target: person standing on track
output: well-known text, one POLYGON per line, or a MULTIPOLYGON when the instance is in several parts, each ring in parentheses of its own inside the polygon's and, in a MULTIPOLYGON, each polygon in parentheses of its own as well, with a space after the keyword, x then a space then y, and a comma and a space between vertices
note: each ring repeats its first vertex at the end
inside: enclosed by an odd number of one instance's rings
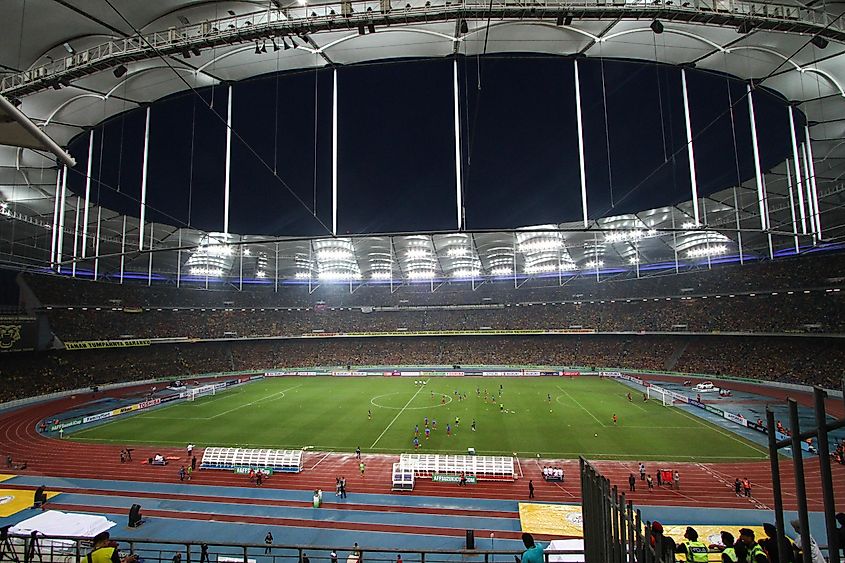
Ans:
POLYGON ((533 499, 536 497, 535 496, 534 492, 535 488, 533 484, 533 480, 529 480, 528 488, 529 490, 529 499, 533 499))
POLYGON ((356 453, 356 459, 361 459, 361 451, 360 446, 356 446, 355 455, 356 453))
POLYGON ((272 534, 269 530, 268 532, 264 539, 265 546, 265 550, 264 553, 266 554, 270 554, 271 552, 271 546, 273 542, 273 536, 272 534))
POLYGON ((628 478, 629 490, 631 492, 635 492, 636 490, 636 479, 634 473, 630 473, 628 478))
POLYGON ((640 462, 639 467, 640 480, 644 481, 645 480, 646 472, 645 466, 642 462, 641 464, 640 462))
POLYGON ((362 460, 359 465, 359 467, 362 478, 364 478, 365 474, 365 471, 366 467, 364 462, 362 460))

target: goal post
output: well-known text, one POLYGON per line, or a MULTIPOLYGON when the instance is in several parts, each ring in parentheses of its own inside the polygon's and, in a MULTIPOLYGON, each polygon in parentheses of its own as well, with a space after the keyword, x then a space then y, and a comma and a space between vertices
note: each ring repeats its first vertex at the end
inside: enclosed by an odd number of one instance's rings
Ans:
POLYGON ((216 394, 216 385, 207 385, 191 389, 188 391, 187 400, 190 401, 195 401, 199 397, 216 394))
POLYGON ((664 389, 658 387, 652 386, 648 386, 646 390, 649 400, 654 399, 659 400, 663 406, 672 406, 674 402, 672 395, 664 389))

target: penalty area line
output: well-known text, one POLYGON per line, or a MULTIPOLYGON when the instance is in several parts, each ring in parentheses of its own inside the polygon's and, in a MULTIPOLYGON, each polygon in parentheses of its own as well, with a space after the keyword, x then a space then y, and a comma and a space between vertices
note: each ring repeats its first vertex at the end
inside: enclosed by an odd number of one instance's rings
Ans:
POLYGON ((385 434, 393 424, 397 420, 423 389, 423 386, 419 386, 419 389, 399 411, 393 419, 376 439, 370 447, 370 449, 374 448, 375 446, 385 434))

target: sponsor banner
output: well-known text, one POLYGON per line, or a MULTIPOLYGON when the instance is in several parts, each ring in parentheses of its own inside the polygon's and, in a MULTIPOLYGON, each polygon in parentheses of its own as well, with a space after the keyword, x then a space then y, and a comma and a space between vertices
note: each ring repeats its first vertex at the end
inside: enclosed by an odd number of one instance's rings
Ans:
POLYGON ((224 389, 224 388, 229 386, 234 383, 238 383, 235 381, 228 381, 221 383, 217 383, 213 385, 214 390, 219 390, 224 389))
POLYGON ((86 424, 97 421, 107 419, 112 417, 112 411, 107 411, 109 412, 105 412, 93 415, 87 416, 82 419, 82 424, 86 424))
POLYGON ((160 404, 161 403, 161 399, 160 398, 157 398, 142 402, 138 405, 139 409, 144 409, 152 407, 160 404))
POLYGON ((177 395, 173 395, 162 398, 160 400, 161 403, 164 403, 180 399, 181 398, 185 398, 184 394, 181 394, 177 395))
POLYGON ((252 468, 250 467, 234 467, 234 474, 248 474, 252 471, 260 472, 268 476, 273 474, 273 469, 269 467, 252 468))
POLYGON ((366 376, 367 374, 366 372, 358 371, 332 371, 331 374, 333 376, 341 376, 345 377, 350 376, 366 376))
POLYGON ((706 411, 715 414, 719 416, 723 416, 725 414, 724 411, 709 405, 705 405, 704 407, 706 411))
MULTIPOLYGON (((458 475, 442 474, 436 473, 432 475, 432 481, 434 482, 453 483, 458 484, 460 481, 460 476, 458 475)), ((466 483, 471 484, 476 484, 477 480, 475 475, 466 475, 466 483)))
POLYGON ((76 419, 68 421, 63 421, 57 424, 54 424, 49 427, 49 431, 56 431, 75 426, 79 425, 83 423, 83 419, 79 418, 81 419, 76 419))
POLYGON ((132 405, 126 406, 111 411, 112 416, 116 416, 137 410, 139 410, 139 404, 132 405))
POLYGON ((522 371, 484 371, 480 374, 483 376, 518 376, 522 375, 522 371))
POLYGON ((466 374, 462 371, 448 371, 443 374, 446 376, 463 376, 466 374))
POLYGON ((566 376, 572 377, 581 375, 580 371, 563 371, 561 375, 566 376))
POLYGON ((698 401, 693 399, 689 399, 687 403, 698 408, 705 409, 705 405, 702 403, 698 401))
POLYGON ((747 423, 747 427, 758 431, 762 433, 767 434, 768 432, 767 428, 763 425, 760 425, 755 422, 748 421, 747 423))
POLYGON ((401 371, 400 374, 402 376, 417 377, 421 375, 421 371, 401 371))
POLYGON ((747 421, 744 417, 733 414, 728 412, 723 413, 724 418, 739 425, 743 426, 747 426, 747 421))
POLYGON ((600 375, 604 377, 622 378, 623 376, 620 372, 616 371, 600 371, 599 374, 600 375))
POLYGON ((268 371, 262 376, 256 376, 253 378, 272 377, 297 376, 316 376, 321 374, 315 371, 268 371))
POLYGON ((94 341, 86 341, 64 342, 65 349, 70 350, 99 349, 104 348, 136 347, 149 346, 152 342, 148 339, 129 339, 127 340, 116 340, 94 341))
POLYGON ((254 376, 250 376, 249 379, 251 381, 262 379, 264 378, 264 375, 252 375, 254 376))
POLYGON ((539 376, 544 375, 544 372, 532 370, 523 370, 523 375, 526 376, 539 376))
POLYGON ((395 336, 462 336, 485 335, 536 335, 559 334, 588 334, 597 333, 596 329, 563 329, 541 330, 494 330, 453 330, 431 331, 399 331, 365 332, 331 333, 322 332, 318 333, 305 333, 300 336, 309 338, 332 337, 372 337, 395 336))

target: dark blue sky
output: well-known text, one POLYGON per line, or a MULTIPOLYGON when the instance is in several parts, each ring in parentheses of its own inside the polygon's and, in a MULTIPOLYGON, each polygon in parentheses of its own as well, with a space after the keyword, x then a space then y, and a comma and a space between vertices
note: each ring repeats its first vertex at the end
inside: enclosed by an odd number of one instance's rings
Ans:
MULTIPOLYGON (((338 68, 339 234, 448 230, 456 228, 452 59, 383 62, 338 68)), ((467 229, 490 229, 579 220, 581 213, 573 68, 572 58, 517 55, 458 58, 461 113, 463 190, 467 229)), ((331 223, 332 69, 262 76, 234 84, 230 231, 249 234, 320 236, 331 223)), ((580 59, 580 69, 590 218, 637 211, 689 199, 690 189, 679 68, 644 62, 580 59)), ((166 98, 152 105, 147 199, 149 220, 222 231, 226 128, 214 112, 226 117, 226 85, 199 90, 202 100, 189 91, 166 98)), ((700 194, 714 192, 754 176, 745 82, 697 70, 687 70, 700 194)), ((94 190, 105 206, 138 216, 145 108, 118 115, 95 129, 94 190)), ((785 100, 761 88, 754 97, 764 171, 783 160, 791 152, 785 100)), ((70 175, 72 189, 82 192, 87 161, 87 135, 81 135, 70 144, 79 173, 70 175)))

